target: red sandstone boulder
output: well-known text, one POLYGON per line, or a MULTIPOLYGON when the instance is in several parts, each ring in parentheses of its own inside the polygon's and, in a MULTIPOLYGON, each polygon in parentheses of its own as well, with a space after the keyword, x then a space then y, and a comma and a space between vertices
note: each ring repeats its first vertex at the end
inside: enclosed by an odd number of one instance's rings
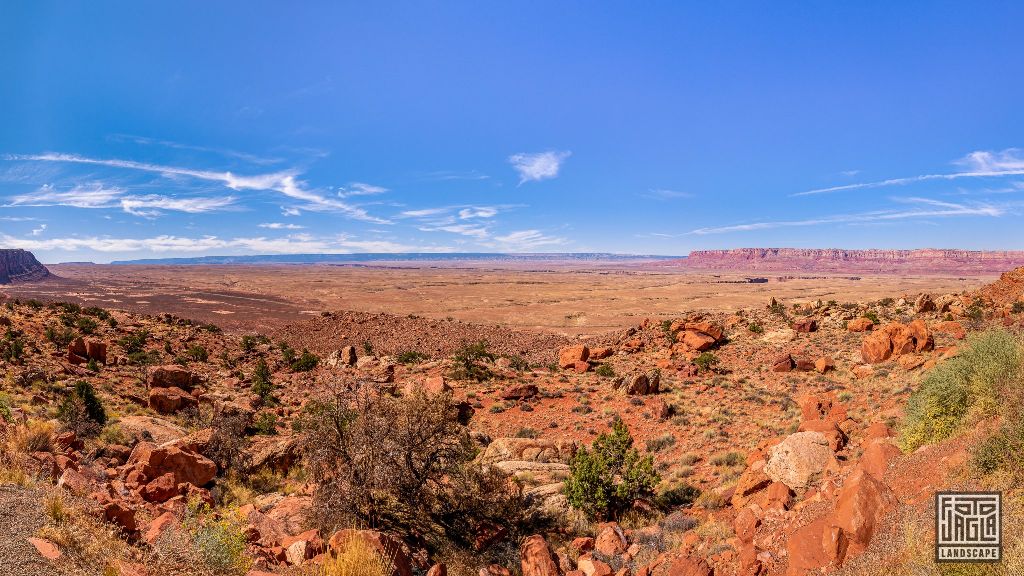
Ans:
POLYGON ((150 388, 166 388, 173 387, 188 391, 202 383, 202 378, 198 375, 180 366, 174 365, 165 365, 152 368, 147 379, 147 383, 150 388))
POLYGON ((128 462, 132 470, 145 479, 155 479, 167 473, 173 473, 175 484, 190 483, 196 486, 202 486, 208 483, 215 477, 217 469, 216 464, 203 456, 182 450, 173 446, 159 447, 149 442, 140 442, 133 450, 128 462))
MULTIPOLYGON (((839 495, 834 512, 829 525, 841 529, 848 543, 846 556, 856 555, 864 551, 881 522, 884 514, 895 507, 897 502, 896 497, 887 486, 863 470, 856 470, 845 481, 839 495)), ((839 561, 843 559, 841 554, 839 561)))
POLYGON ((814 332, 818 329, 816 319, 810 318, 802 318, 794 321, 790 326, 794 331, 801 333, 807 333, 814 332))
POLYGON ((538 386, 534 384, 523 384, 521 385, 516 385, 505 389, 502 394, 502 398, 506 400, 524 400, 536 396, 539 392, 538 386))
POLYGON ((521 566, 523 576, 559 576, 560 572, 558 565, 545 539, 539 535, 532 535, 524 540, 520 549, 521 566))
POLYGON ((874 326, 874 323, 871 319, 862 317, 847 322, 847 329, 851 332, 863 332, 871 330, 874 326))
POLYGON ((875 479, 881 480, 893 460, 902 455, 902 451, 896 446, 887 440, 879 438, 867 442, 859 463, 862 468, 875 479))
POLYGON ((784 354, 776 357, 772 362, 771 368, 773 372, 788 372, 792 370, 797 366, 790 354, 784 354))
POLYGON ((565 369, 574 368, 577 362, 586 362, 589 358, 589 350, 587 346, 583 345, 575 345, 560 349, 559 354, 559 367, 565 369))
POLYGON ((172 414, 184 409, 198 406, 198 401, 189 393, 181 388, 173 387, 159 388, 151 388, 149 394, 149 407, 162 414, 172 414))

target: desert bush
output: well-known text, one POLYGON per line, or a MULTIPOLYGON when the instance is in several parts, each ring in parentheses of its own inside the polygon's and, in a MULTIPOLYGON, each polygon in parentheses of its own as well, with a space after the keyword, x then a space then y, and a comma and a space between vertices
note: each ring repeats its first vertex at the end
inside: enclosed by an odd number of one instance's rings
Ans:
POLYGON ((0 392, 0 421, 9 423, 13 421, 12 411, 11 410, 12 402, 10 396, 6 393, 0 392))
POLYGON ((214 515, 207 505, 194 502, 189 502, 182 523, 196 559, 213 574, 223 575, 246 574, 252 562, 246 552, 246 538, 243 524, 230 514, 214 515))
POLYGON ((10 443, 13 451, 22 454, 31 454, 35 452, 54 452, 54 430, 52 425, 47 422, 31 420, 24 426, 16 427, 11 436, 10 443))
POLYGON ((118 340, 117 342, 124 350, 127 355, 137 354, 144 352, 149 336, 149 331, 142 329, 133 332, 118 340))
POLYGON ((89 436, 97 434, 107 422, 106 410, 91 384, 86 381, 80 381, 75 384, 74 390, 66 396, 58 408, 57 417, 62 423, 66 429, 71 430, 81 436, 89 436))
POLYGON ((649 452, 658 452, 674 445, 676 441, 676 437, 670 432, 666 432, 659 436, 648 439, 645 444, 646 450, 649 452))
POLYGON ((390 576, 393 572, 393 558, 386 558, 377 552, 371 545, 361 538, 351 538, 342 549, 332 556, 327 558, 319 572, 319 576, 390 576))
POLYGON ((99 324, 95 319, 88 317, 79 317, 75 324, 76 328, 82 333, 88 335, 93 334, 98 328, 99 324))
POLYGON ((191 345, 184 354, 188 360, 195 362, 207 362, 209 355, 205 347, 198 345, 191 345))
POLYGON ((428 396, 421 391, 397 399, 367 385, 354 391, 340 390, 307 404, 301 418, 304 471, 315 484, 313 517, 326 534, 340 527, 367 525, 405 537, 414 535, 435 549, 447 542, 462 548, 471 548, 477 528, 484 523, 507 526, 513 535, 521 533, 531 516, 520 487, 501 471, 474 463, 477 450, 465 427, 459 423, 457 406, 450 394, 428 396))
POLYGON ((24 341, 21 337, 17 336, 9 329, 2 340, 0 338, 0 359, 13 363, 19 363, 24 354, 24 341))
POLYGON ((643 456, 633 447, 633 439, 623 421, 616 417, 610 433, 601 433, 593 443, 591 449, 581 448, 570 462, 570 475, 565 484, 565 493, 570 505, 595 518, 616 518, 639 498, 653 495, 654 489, 660 479, 654 468, 651 455, 643 456))
POLYGON ((244 458, 245 451, 249 443, 246 433, 248 424, 246 416, 238 413, 219 412, 213 416, 210 425, 213 430, 206 456, 216 463, 222 472, 244 469, 247 464, 244 458))
POLYGON ((319 364, 319 357, 313 354, 306 349, 303 349, 302 353, 290 364, 290 367, 293 372, 307 372, 312 370, 319 364))
POLYGON ((259 396, 262 405, 267 405, 273 403, 274 386, 269 368, 265 360, 260 357, 253 371, 251 389, 253 393, 259 396))
POLYGON ((47 340, 54 344, 58 350, 62 350, 68 347, 68 345, 75 339, 75 332, 69 328, 61 327, 47 326, 44 333, 47 340))
POLYGON ((862 317, 870 320, 873 324, 877 325, 881 323, 880 319, 877 314, 873 311, 866 311, 862 317))
POLYGON ((278 419, 276 413, 268 411, 262 411, 254 418, 253 427, 256 434, 265 435, 273 435, 277 433, 276 427, 278 419))
POLYGON ((655 502, 663 509, 686 507, 692 505, 701 494, 700 489, 687 482, 679 482, 681 483, 665 486, 660 488, 656 496, 655 502))
POLYGON ((711 464, 721 467, 722 466, 735 466, 745 462, 745 455, 739 452, 729 452, 714 456, 711 460, 711 464))
POLYGON ((607 378, 615 377, 615 372, 611 365, 607 364, 601 364, 595 369, 595 373, 599 376, 607 378))
POLYGON ((1020 313, 1024 313, 1024 301, 1017 301, 1012 304, 1011 312, 1016 314, 1020 313))
POLYGON ((749 331, 755 334, 761 334, 765 331, 762 325, 756 322, 750 322, 747 327, 749 331))
POLYGON ((1022 359, 1020 343, 1012 334, 1000 330, 992 330, 971 337, 957 356, 935 366, 924 378, 919 388, 909 399, 900 435, 901 444, 905 450, 911 451, 925 444, 936 442, 949 437, 970 423, 999 413, 999 404, 1021 394, 1020 378, 1022 359))
POLYGON ((487 341, 465 344, 453 354, 453 366, 448 376, 456 380, 468 380, 483 381, 492 377, 492 372, 488 367, 480 364, 484 361, 492 361, 496 358, 488 349, 487 341))
POLYGON ((719 359, 714 353, 705 351, 696 357, 693 362, 700 370, 707 371, 719 363, 719 359))

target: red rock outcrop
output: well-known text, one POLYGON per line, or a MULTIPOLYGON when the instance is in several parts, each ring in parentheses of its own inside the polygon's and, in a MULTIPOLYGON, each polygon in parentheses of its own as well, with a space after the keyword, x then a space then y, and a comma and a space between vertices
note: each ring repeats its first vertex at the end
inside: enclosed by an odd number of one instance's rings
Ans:
POLYGON ((16 283, 37 281, 50 276, 49 270, 38 261, 32 253, 21 249, 0 249, 0 285, 16 283))
POLYGON ((947 272, 959 274, 973 273, 977 274, 999 272, 1019 266, 1024 266, 1024 251, 979 251, 932 249, 908 250, 854 250, 832 249, 754 248, 743 248, 728 250, 701 250, 691 252, 685 260, 672 261, 673 264, 702 269, 863 272, 879 273, 936 272, 947 272))

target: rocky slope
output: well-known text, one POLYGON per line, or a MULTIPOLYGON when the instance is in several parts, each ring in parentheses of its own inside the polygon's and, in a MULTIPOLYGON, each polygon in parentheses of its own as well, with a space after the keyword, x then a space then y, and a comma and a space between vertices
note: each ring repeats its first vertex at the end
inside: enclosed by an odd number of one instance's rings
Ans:
POLYGON ((863 250, 772 248, 740 248, 727 250, 700 250, 691 252, 688 258, 674 263, 697 269, 739 270, 811 271, 818 272, 913 273, 985 274, 998 272, 1024 265, 1024 251, 978 251, 931 249, 909 250, 863 250))
POLYGON ((1024 312, 977 304, 973 295, 909 295, 872 302, 776 302, 731 313, 711 312, 645 320, 627 330, 575 342, 456 322, 343 312, 306 320, 264 336, 232 334, 167 315, 153 316, 32 301, 0 301, 0 322, 0 486, 17 481, 31 486, 15 496, 36 499, 49 516, 16 533, 18 546, 6 550, 17 566, 42 563, 66 573, 165 574, 205 574, 202 537, 212 530, 233 530, 243 565, 238 575, 296 574, 330 561, 357 535, 392 559, 394 576, 430 575, 535 576, 819 576, 869 560, 877 566, 898 512, 910 507, 925 518, 930 495, 964 459, 968 442, 953 443, 904 454, 893 437, 909 395, 927 369, 956 355, 967 333, 995 326, 1021 332, 1024 312), (546 519, 529 538, 512 537, 503 526, 471 526, 472 551, 459 554, 372 530, 334 530, 310 520, 318 488, 307 473, 309 460, 298 423, 311 400, 362 387, 399 400, 420 391, 454 400, 484 465, 516 477, 526 498, 546 519), (582 522, 563 492, 573 455, 618 418, 626 424, 640 451, 651 456, 662 481, 652 502, 639 501, 615 523, 582 522), (86 381, 107 409, 103 429, 72 430, 68 412, 57 409, 86 381), (493 354, 467 360, 479 378, 457 376, 465 366, 453 356, 462 342, 490 341, 493 354), (262 362, 273 384, 269 400, 256 390, 256 372, 262 362), (303 347, 321 356, 318 364, 297 370, 294 358, 303 347), (81 500, 81 512, 52 512, 57 497, 81 500), (213 508, 208 518, 197 517, 189 502, 205 502, 213 508), (241 422, 236 436, 224 424, 241 422), (95 541, 92 553, 79 547, 95 541))
POLYGON ((18 282, 28 282, 43 279, 50 275, 48 269, 39 262, 32 253, 21 249, 0 249, 0 285, 18 282))

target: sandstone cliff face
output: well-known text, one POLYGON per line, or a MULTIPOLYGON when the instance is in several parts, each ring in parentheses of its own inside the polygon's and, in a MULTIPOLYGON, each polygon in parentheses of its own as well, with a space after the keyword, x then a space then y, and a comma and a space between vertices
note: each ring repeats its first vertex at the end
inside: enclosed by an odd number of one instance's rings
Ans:
POLYGON ((681 262, 691 268, 728 270, 829 271, 842 272, 979 274, 1001 272, 1024 264, 1024 251, 977 251, 932 249, 910 250, 876 250, 810 249, 776 248, 743 248, 727 250, 703 250, 691 252, 688 258, 681 262))
POLYGON ((16 282, 26 282, 39 280, 50 276, 49 270, 37 260, 32 253, 21 249, 0 249, 0 284, 10 284, 16 282))

